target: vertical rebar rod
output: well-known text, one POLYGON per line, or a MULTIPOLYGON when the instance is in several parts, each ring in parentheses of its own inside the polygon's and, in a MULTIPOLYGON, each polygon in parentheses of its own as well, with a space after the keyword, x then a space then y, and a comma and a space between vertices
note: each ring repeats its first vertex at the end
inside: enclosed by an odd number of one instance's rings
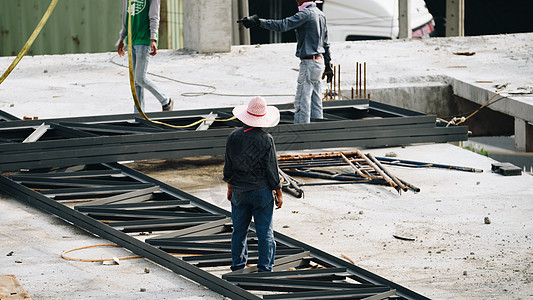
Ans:
POLYGON ((359 98, 363 98, 362 93, 362 65, 360 62, 359 67, 359 80, 360 78, 359 83, 359 98))
POLYGON ((356 61, 355 78, 355 94, 357 99, 358 97, 359 92, 358 87, 359 78, 358 75, 359 63, 357 62, 356 61))
POLYGON ((367 91, 366 86, 366 62, 364 62, 364 94, 363 94, 365 98, 367 93, 365 92, 367 91))
POLYGON ((341 100, 342 100, 341 91, 341 66, 339 63, 338 68, 338 79, 337 77, 338 85, 338 99, 341 100))

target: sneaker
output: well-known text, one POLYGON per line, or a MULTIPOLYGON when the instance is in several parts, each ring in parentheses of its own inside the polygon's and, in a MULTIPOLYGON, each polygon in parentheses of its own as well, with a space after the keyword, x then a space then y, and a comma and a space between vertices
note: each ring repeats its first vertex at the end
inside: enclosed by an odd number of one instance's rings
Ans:
POLYGON ((173 110, 173 106, 174 104, 172 100, 172 99, 169 98, 169 103, 163 106, 162 109, 164 111, 171 111, 173 110))

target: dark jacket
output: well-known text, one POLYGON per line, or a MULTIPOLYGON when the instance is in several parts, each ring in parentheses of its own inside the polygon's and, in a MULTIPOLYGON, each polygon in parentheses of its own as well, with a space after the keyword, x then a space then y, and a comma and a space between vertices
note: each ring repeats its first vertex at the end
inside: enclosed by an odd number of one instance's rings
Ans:
POLYGON ((254 128, 246 126, 235 130, 228 136, 226 144, 225 161, 223 172, 224 177, 223 180, 231 185, 232 191, 237 193, 255 190, 261 190, 267 188, 273 190, 281 188, 278 170, 278 165, 276 151, 274 141, 272 136, 261 128, 254 128))
POLYGON ((324 55, 325 65, 329 65, 331 60, 330 49, 330 45, 328 41, 328 35, 326 23, 326 18, 322 11, 318 9, 315 3, 312 4, 292 16, 280 20, 266 19, 261 19, 259 26, 265 29, 284 32, 291 30, 296 30, 297 44, 296 56, 302 58, 317 55, 324 55))

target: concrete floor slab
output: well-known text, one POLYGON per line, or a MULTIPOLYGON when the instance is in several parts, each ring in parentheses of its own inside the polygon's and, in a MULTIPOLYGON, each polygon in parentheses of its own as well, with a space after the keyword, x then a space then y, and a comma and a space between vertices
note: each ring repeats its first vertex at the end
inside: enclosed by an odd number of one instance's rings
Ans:
MULTIPOLYGON (((362 185, 351 186, 309 187, 305 199, 293 199, 287 196, 284 208, 276 212, 276 229, 334 254, 343 254, 355 261, 358 265, 432 298, 445 299, 525 299, 533 297, 532 249, 533 181, 529 175, 503 177, 489 172, 492 159, 452 145, 421 145, 402 148, 367 150, 379 157, 392 150, 401 158, 481 168, 486 172, 479 174, 439 170, 393 169, 394 174, 422 189, 419 194, 405 193, 401 196, 387 188, 362 185), (415 242, 396 240, 393 234, 414 236, 415 242), (484 224, 484 217, 491 219, 491 224, 484 224)), ((3 194, 0 203, 0 223, 4 229, 0 234, 0 274, 15 274, 33 299, 97 298, 132 299, 218 299, 222 297, 144 260, 127 260, 117 266, 69 261, 59 258, 62 251, 91 244, 107 243, 3 194), (153 271, 144 274, 144 267, 153 271)), ((502 92, 510 96, 490 106, 532 121, 533 97, 528 93, 533 85, 533 32, 525 34, 419 40, 376 41, 332 43, 333 64, 342 64, 342 87, 352 87, 356 61, 367 62, 369 88, 376 89, 429 82, 443 82, 459 93, 458 85, 477 87, 472 95, 465 95, 482 104, 491 93, 502 92), (472 56, 457 55, 463 51, 477 52, 472 56)), ((242 105, 255 95, 264 95, 269 103, 293 102, 299 60, 294 57, 295 44, 232 47, 231 53, 202 55, 180 51, 161 50, 150 64, 151 77, 175 102, 175 109, 185 109, 242 105)), ((129 113, 133 110, 125 59, 113 53, 26 57, 0 87, 0 109, 21 118, 25 116, 43 118, 129 113)), ((195 160, 150 161, 137 166, 142 171, 223 207, 227 207, 224 184, 220 180, 221 160, 200 158, 195 160), (192 175, 189 170, 199 162, 204 165, 192 175)), ((121 250, 99 249, 104 252, 78 253, 84 257, 122 255, 121 250)), ((150 95, 146 97, 147 111, 160 111, 159 103, 150 95)), ((1 57, 0 69, 6 69, 14 57, 1 57)))

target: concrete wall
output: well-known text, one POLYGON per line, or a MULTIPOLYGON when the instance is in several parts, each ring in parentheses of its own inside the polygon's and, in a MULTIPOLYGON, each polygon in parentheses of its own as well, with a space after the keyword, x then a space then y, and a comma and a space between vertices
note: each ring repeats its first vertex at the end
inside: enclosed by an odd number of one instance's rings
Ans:
MULTIPOLYGON (((368 89, 367 91, 370 95, 370 99, 408 109, 428 114, 440 116, 446 116, 453 115, 457 110, 455 105, 450 101, 452 94, 451 88, 448 84, 441 82, 426 82, 419 84, 413 84, 406 86, 387 87, 368 89)), ((342 92, 346 96, 351 93, 342 92)))
MULTIPOLYGON (((468 116, 474 111, 478 109, 481 104, 476 103, 471 99, 458 96, 453 84, 454 80, 444 76, 438 76, 434 78, 426 78, 417 82, 413 82, 385 85, 379 88, 372 88, 367 90, 367 94, 370 94, 370 99, 380 102, 412 110, 431 115, 435 115, 448 121, 452 119, 452 116, 468 116)), ((515 127, 526 128, 525 125, 521 127, 515 125, 515 121, 514 117, 502 112, 495 111, 489 108, 484 108, 462 125, 467 125, 474 136, 507 136, 515 134, 521 137, 522 141, 517 143, 523 147, 517 149, 524 149, 528 145, 526 135, 521 133, 517 134, 515 132, 515 127)), ((351 91, 342 90, 343 97, 350 97, 351 91)), ((524 129, 523 132, 529 132, 524 129)))
POLYGON ((227 52, 231 51, 232 33, 232 0, 184 0, 183 4, 184 20, 184 48, 202 53, 227 52))

